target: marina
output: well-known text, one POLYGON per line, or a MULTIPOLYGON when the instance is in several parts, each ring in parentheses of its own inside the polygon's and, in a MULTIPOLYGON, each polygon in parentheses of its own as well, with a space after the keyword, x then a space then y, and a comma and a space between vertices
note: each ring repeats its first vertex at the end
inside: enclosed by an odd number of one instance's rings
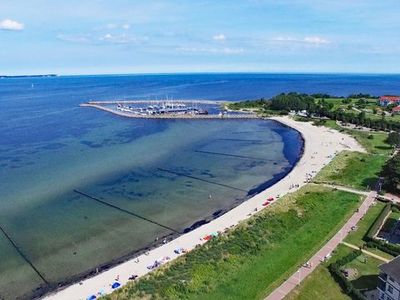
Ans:
POLYGON ((134 118, 138 118, 175 119, 253 119, 258 118, 256 114, 249 112, 233 113, 226 110, 224 106, 224 101, 197 100, 173 101, 145 100, 129 101, 91 101, 79 105, 82 107, 91 107, 112 113, 120 116, 134 118))

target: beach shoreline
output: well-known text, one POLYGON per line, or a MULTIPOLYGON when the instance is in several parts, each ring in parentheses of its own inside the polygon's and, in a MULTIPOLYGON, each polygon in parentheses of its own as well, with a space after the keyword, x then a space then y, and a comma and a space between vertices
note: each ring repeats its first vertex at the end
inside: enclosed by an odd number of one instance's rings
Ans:
POLYGON ((363 151, 362 147, 351 137, 334 130, 323 127, 318 127, 308 123, 295 121, 287 117, 274 117, 269 120, 274 120, 299 132, 303 140, 303 147, 301 156, 289 172, 270 186, 230 209, 217 214, 213 219, 181 235, 176 235, 174 239, 166 243, 152 249, 148 247, 139 255, 110 268, 104 268, 100 274, 90 274, 83 280, 61 288, 46 295, 42 299, 84 299, 88 296, 100 292, 109 293, 113 291, 110 286, 117 277, 122 285, 126 284, 130 276, 134 274, 140 277, 151 271, 146 268, 160 258, 168 256, 173 260, 181 255, 173 252, 178 248, 183 248, 189 251, 206 242, 202 237, 218 231, 222 232, 249 218, 252 214, 265 208, 263 204, 268 197, 278 198, 286 194, 297 190, 307 183, 308 176, 313 177, 342 150, 363 151))

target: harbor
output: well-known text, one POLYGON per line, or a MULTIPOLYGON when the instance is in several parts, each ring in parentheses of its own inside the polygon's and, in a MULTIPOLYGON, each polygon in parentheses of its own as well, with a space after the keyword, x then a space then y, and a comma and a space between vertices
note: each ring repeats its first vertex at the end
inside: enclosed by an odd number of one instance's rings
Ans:
POLYGON ((173 101, 169 100, 165 101, 153 100, 144 100, 130 101, 125 100, 121 101, 88 101, 90 102, 80 104, 81 107, 91 107, 115 114, 120 116, 132 118, 159 119, 253 119, 258 118, 256 114, 244 112, 228 112, 224 106, 225 101, 195 100, 173 101))

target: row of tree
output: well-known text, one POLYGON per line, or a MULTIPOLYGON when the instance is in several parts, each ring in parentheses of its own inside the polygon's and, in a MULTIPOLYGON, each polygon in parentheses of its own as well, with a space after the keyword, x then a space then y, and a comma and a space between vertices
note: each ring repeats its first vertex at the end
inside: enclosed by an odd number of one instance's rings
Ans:
MULTIPOLYGON (((253 102, 270 110, 284 111, 288 112, 293 110, 298 111, 306 110, 309 115, 315 115, 341 121, 345 123, 349 123, 374 129, 379 130, 400 131, 400 122, 396 122, 391 120, 387 120, 383 114, 381 118, 374 118, 374 119, 367 117, 364 111, 358 113, 346 111, 340 108, 335 110, 333 108, 334 106, 332 102, 325 101, 324 98, 317 98, 313 95, 301 94, 292 92, 287 94, 283 93, 271 98, 270 101, 265 101, 264 99, 253 102)), ((361 95, 370 97, 371 95, 357 94, 350 96, 357 97, 361 95)), ((243 102, 243 105, 249 105, 249 102, 243 102)), ((318 96, 322 96, 322 94, 318 94, 318 96)), ((364 103, 362 99, 360 102, 364 103)))
POLYGON ((398 194, 400 193, 400 152, 398 152, 398 153, 388 160, 385 165, 383 169, 381 174, 384 178, 384 186, 385 190, 398 194))

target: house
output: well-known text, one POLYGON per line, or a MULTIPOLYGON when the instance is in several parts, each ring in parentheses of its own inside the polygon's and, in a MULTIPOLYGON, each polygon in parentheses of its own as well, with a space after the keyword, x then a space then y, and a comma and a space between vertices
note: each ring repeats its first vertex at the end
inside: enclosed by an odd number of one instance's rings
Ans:
POLYGON ((392 104, 396 104, 400 105, 400 96, 384 95, 386 96, 381 96, 379 99, 379 105, 382 106, 387 106, 392 104))
POLYGON ((399 256, 387 263, 383 264, 379 266, 380 271, 378 283, 378 287, 379 295, 378 300, 400 300, 400 256, 399 256))
POLYGON ((400 105, 398 106, 393 108, 391 112, 393 113, 391 114, 400 114, 400 105))

